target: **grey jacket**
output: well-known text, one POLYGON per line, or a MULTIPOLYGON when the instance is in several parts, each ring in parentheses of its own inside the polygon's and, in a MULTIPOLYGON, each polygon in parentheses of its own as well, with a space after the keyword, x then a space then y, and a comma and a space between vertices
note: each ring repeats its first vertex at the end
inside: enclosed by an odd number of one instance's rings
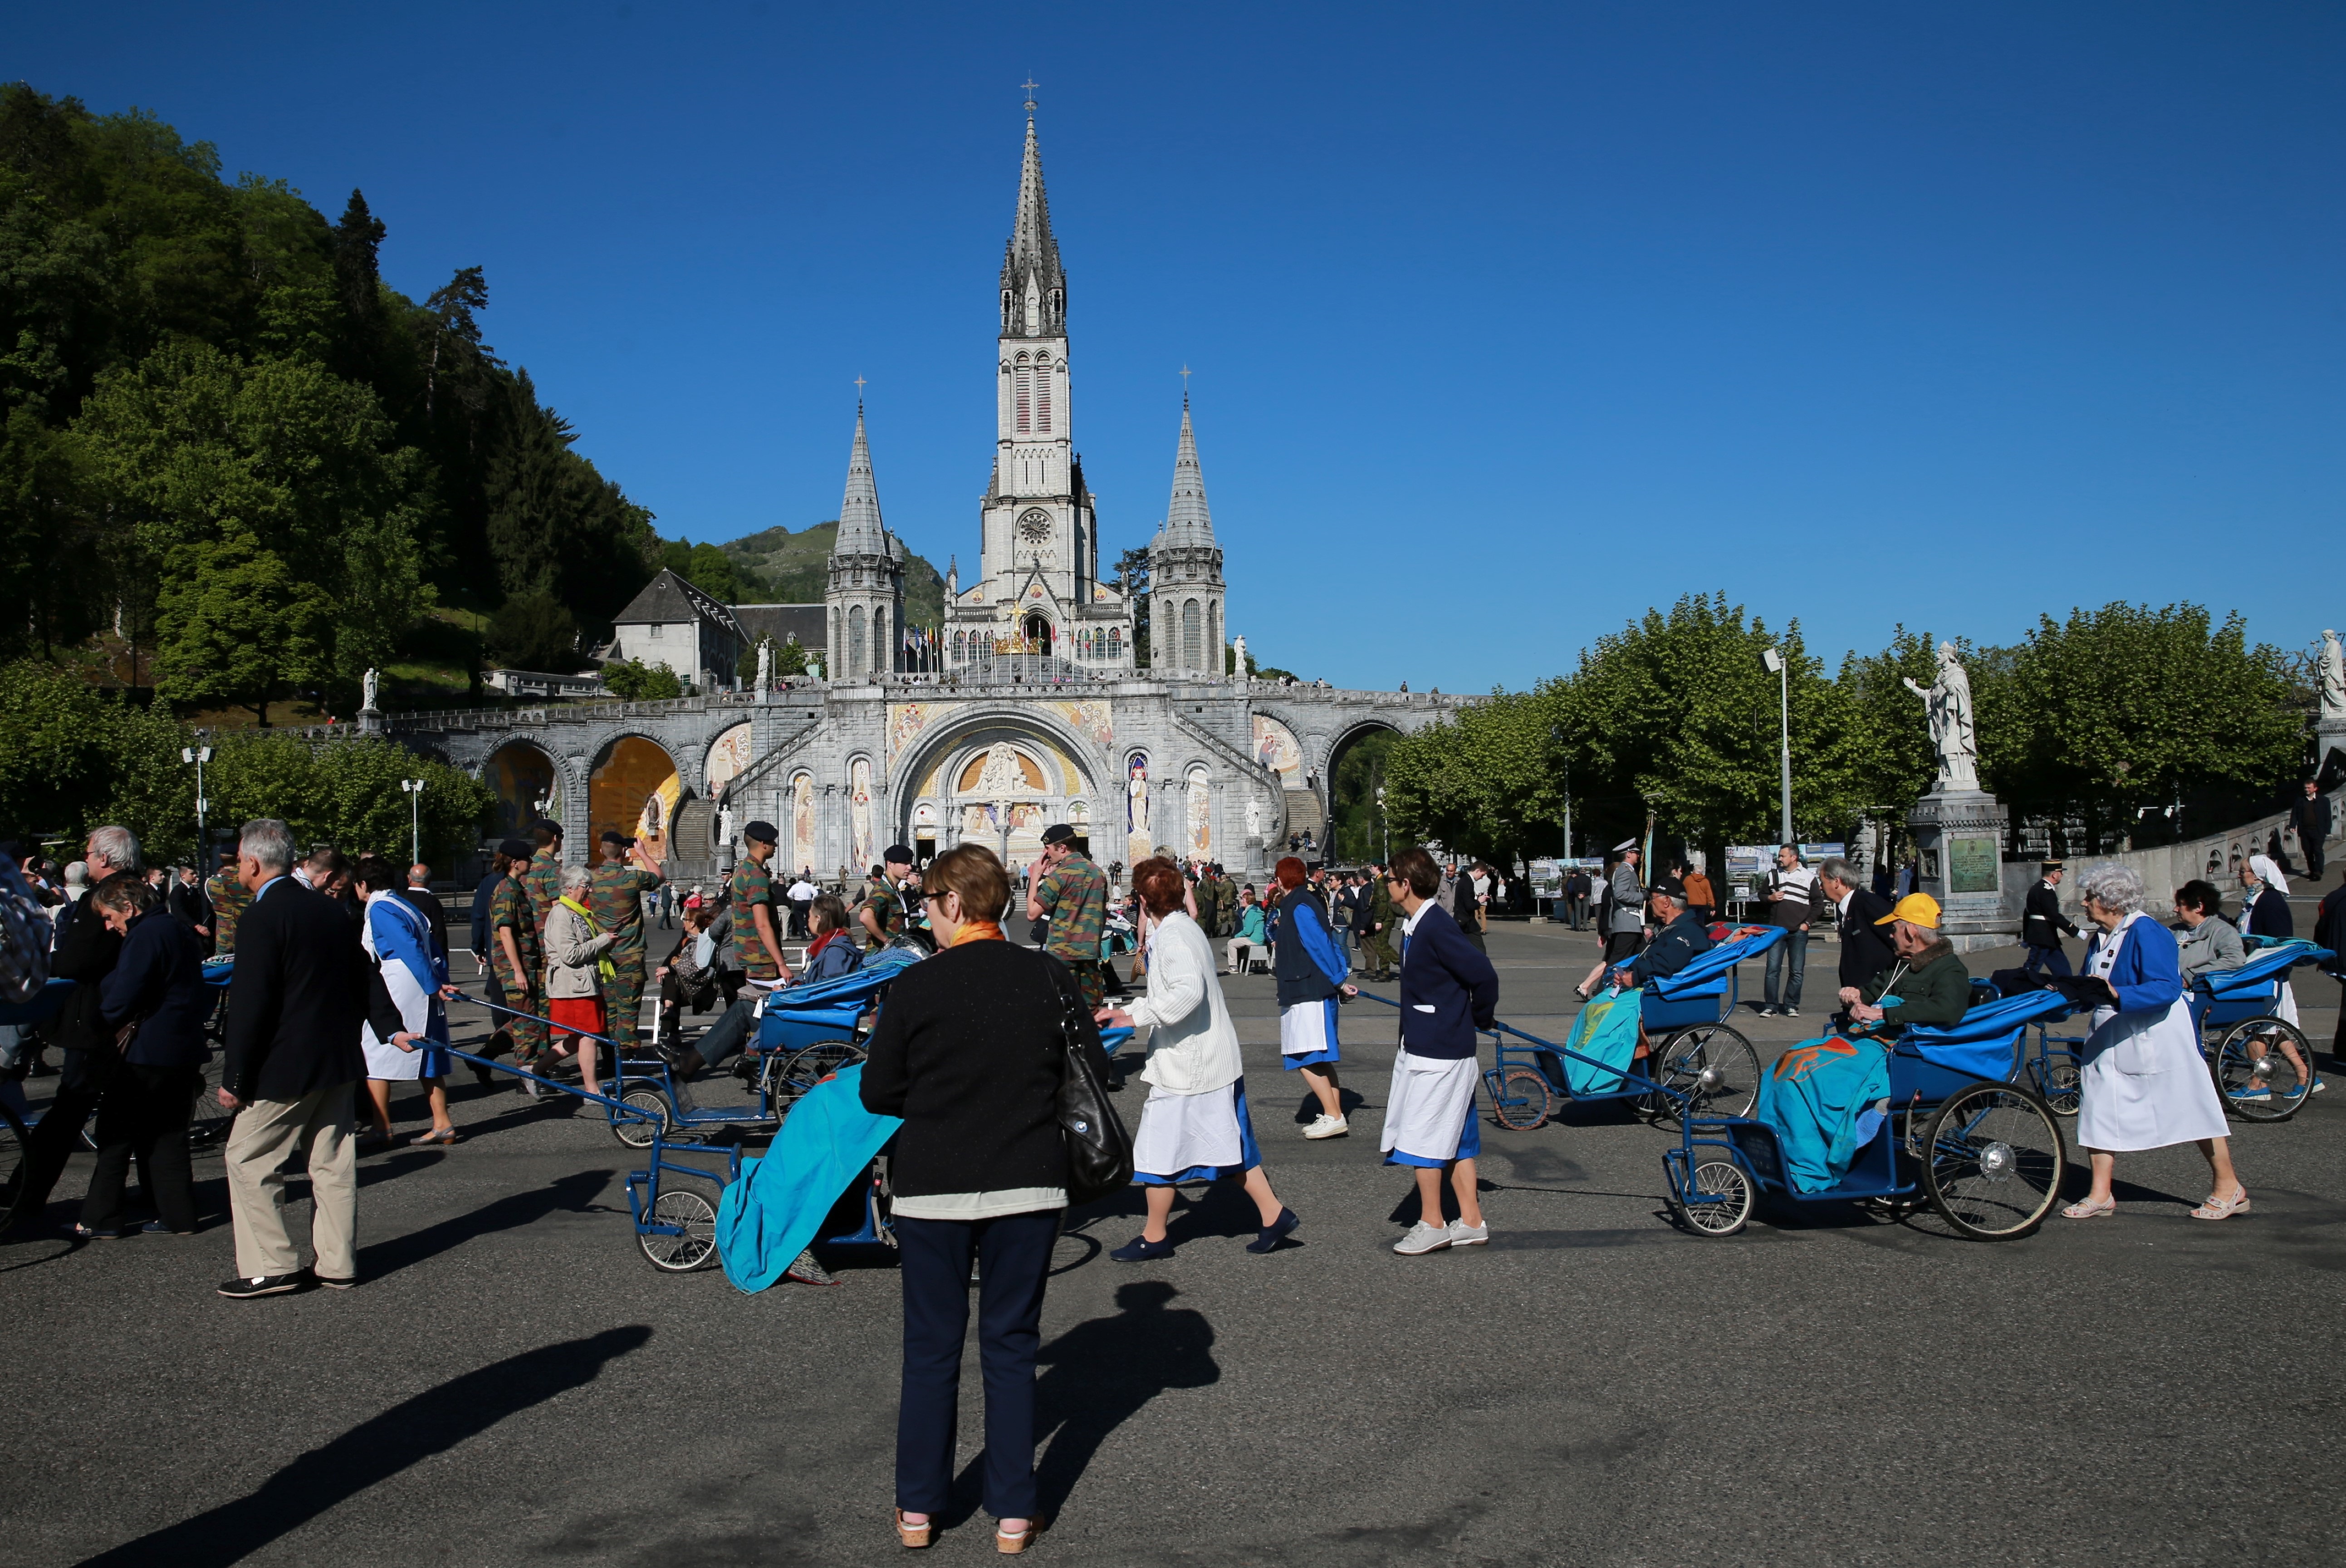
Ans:
POLYGON ((1610 911, 1607 924, 1613 933, 1642 932, 1646 921, 1646 890, 1636 869, 1625 860, 1613 871, 1610 882, 1610 911))
POLYGON ((2239 968, 2246 962, 2245 946, 2237 929, 2224 918, 2211 915, 2197 927, 2179 931, 2178 962, 2182 980, 2187 988, 2202 973, 2239 968))
POLYGON ((615 932, 590 934, 587 920, 559 901, 549 906, 543 938, 546 959, 546 995, 548 999, 595 997, 602 994, 596 960, 617 940, 615 932))

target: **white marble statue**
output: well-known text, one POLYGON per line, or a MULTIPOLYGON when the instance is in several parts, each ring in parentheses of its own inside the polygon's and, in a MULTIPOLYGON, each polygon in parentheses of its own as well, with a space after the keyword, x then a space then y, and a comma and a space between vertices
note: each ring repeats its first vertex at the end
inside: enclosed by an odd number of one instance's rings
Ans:
POLYGON ((733 811, 729 805, 720 806, 719 812, 718 839, 720 844, 730 845, 734 843, 733 811))
POLYGON ((1259 840, 1262 833, 1263 810, 1261 802, 1259 798, 1249 797, 1245 810, 1248 835, 1259 840))
POLYGON ((1925 700, 1933 745, 1940 761, 1933 792, 1974 791, 1979 789, 1976 769, 1977 748, 1972 694, 1967 676, 1951 642, 1939 644, 1937 673, 1933 684, 1926 690, 1908 677, 1902 684, 1925 700))
POLYGON ((1247 679, 1249 672, 1247 642, 1245 637, 1241 635, 1235 637, 1233 643, 1235 660, 1235 676, 1241 680, 1247 679))
POLYGON ((379 672, 371 667, 363 673, 362 711, 371 713, 378 711, 378 697, 379 672))
POLYGON ((770 639, 764 639, 759 643, 756 673, 755 690, 761 696, 770 688, 772 666, 772 644, 770 639))
POLYGON ((2340 635, 2335 629, 2325 629, 2322 634, 2323 645, 2319 662, 2320 719, 2325 723, 2346 722, 2346 648, 2342 648, 2340 635))

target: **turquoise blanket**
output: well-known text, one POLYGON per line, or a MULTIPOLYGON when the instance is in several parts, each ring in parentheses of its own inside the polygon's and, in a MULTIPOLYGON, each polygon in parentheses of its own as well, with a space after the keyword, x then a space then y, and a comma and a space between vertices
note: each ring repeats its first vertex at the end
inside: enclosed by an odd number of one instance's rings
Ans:
POLYGON ((1625 1074, 1633 1063, 1638 1039, 1643 989, 1634 988, 1622 991, 1600 993, 1581 1010, 1566 1044, 1570 1052, 1605 1064, 1601 1067, 1568 1055, 1563 1060, 1566 1084, 1574 1096, 1615 1093, 1621 1088, 1625 1074))
POLYGON ((820 1082, 795 1103, 764 1158, 745 1162, 740 1176, 725 1188, 719 1207, 716 1232, 723 1268, 729 1280, 745 1292, 757 1292, 774 1284, 810 1244, 840 1196, 862 1177, 873 1156, 902 1125, 900 1118, 872 1115, 860 1102, 861 1063, 820 1082))
POLYGON ((1798 1193, 1813 1193, 1834 1186, 1849 1169, 1880 1122, 1867 1114, 1892 1091, 1886 1051, 1872 1041, 1824 1037, 1786 1050, 1763 1075, 1754 1115, 1775 1131, 1788 1180, 1798 1193))

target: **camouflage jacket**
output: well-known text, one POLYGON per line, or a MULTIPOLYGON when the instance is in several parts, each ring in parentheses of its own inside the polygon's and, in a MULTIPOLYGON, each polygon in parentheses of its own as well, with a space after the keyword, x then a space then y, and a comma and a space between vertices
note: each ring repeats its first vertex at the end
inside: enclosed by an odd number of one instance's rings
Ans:
POLYGON ((225 956, 233 954, 238 921, 251 901, 251 895, 234 873, 222 870, 204 884, 214 911, 214 956, 225 956))
POLYGON ((1045 951, 1066 962, 1099 960, 1108 890, 1106 875, 1084 855, 1072 853, 1045 874, 1035 896, 1049 923, 1045 951))
POLYGON ((639 959, 645 945, 642 896, 662 884, 663 879, 657 873, 620 862, 606 862, 593 867, 586 905, 598 927, 617 936, 610 952, 617 961, 632 952, 639 959))

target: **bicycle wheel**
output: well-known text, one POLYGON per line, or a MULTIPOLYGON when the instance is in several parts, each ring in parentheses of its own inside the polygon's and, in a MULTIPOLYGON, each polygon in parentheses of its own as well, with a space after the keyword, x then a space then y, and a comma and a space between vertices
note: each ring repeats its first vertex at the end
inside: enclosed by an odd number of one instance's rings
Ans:
POLYGON ((1757 1100, 1761 1069, 1753 1045, 1729 1024, 1697 1025, 1666 1036, 1650 1056, 1648 1070, 1657 1083, 1687 1097, 1683 1102, 1669 1095, 1647 1094, 1641 1102, 1653 1120, 1677 1120, 1682 1108, 1698 1117, 1746 1116, 1757 1100))
POLYGON ((691 1272, 707 1267, 716 1257, 715 1208, 702 1193, 688 1186, 661 1190, 638 1232, 638 1247, 654 1267, 667 1272, 691 1272))
POLYGON ((864 1061, 865 1052, 847 1041, 832 1041, 809 1045, 795 1053, 780 1067, 774 1086, 774 1096, 778 1107, 785 1107, 824 1078, 843 1068, 864 1061))
POLYGON ((189 1122, 189 1144, 192 1150, 223 1150, 237 1113, 222 1106, 218 1098, 216 1074, 219 1064, 217 1061, 199 1076, 189 1122))
POLYGON ((1551 1095, 1546 1081, 1533 1068, 1517 1066, 1492 1075, 1485 1083, 1490 1091, 1494 1115, 1501 1126, 1513 1130, 1533 1130, 1545 1124, 1551 1113, 1551 1095))
POLYGON ((1934 1208, 1959 1234, 1970 1239, 2002 1240, 2025 1235, 2036 1228, 2057 1199, 2066 1168, 2066 1145, 2053 1114, 2033 1094, 2004 1084, 1977 1084, 1959 1091, 1943 1105, 1929 1123, 1921 1173, 1923 1190, 1934 1208))
POLYGON ((613 1134, 624 1145, 632 1148, 647 1148, 673 1124, 666 1098, 660 1091, 647 1085, 629 1089, 621 1099, 621 1104, 655 1118, 650 1121, 621 1116, 616 1112, 607 1113, 613 1134))
POLYGON ((2293 1116, 2309 1096, 2315 1072, 2313 1050, 2306 1036, 2295 1026, 2271 1016, 2245 1019, 2230 1026, 2218 1039, 2211 1067, 2219 1098, 2229 1111, 2249 1121, 2279 1122, 2293 1116))
POLYGON ((1717 1201, 1685 1202, 1673 1197, 1670 1205, 1688 1229, 1706 1237, 1725 1237, 1738 1233, 1747 1223, 1756 1204, 1752 1181, 1733 1159, 1716 1155, 1696 1165, 1690 1176, 1692 1194, 1717 1201))

